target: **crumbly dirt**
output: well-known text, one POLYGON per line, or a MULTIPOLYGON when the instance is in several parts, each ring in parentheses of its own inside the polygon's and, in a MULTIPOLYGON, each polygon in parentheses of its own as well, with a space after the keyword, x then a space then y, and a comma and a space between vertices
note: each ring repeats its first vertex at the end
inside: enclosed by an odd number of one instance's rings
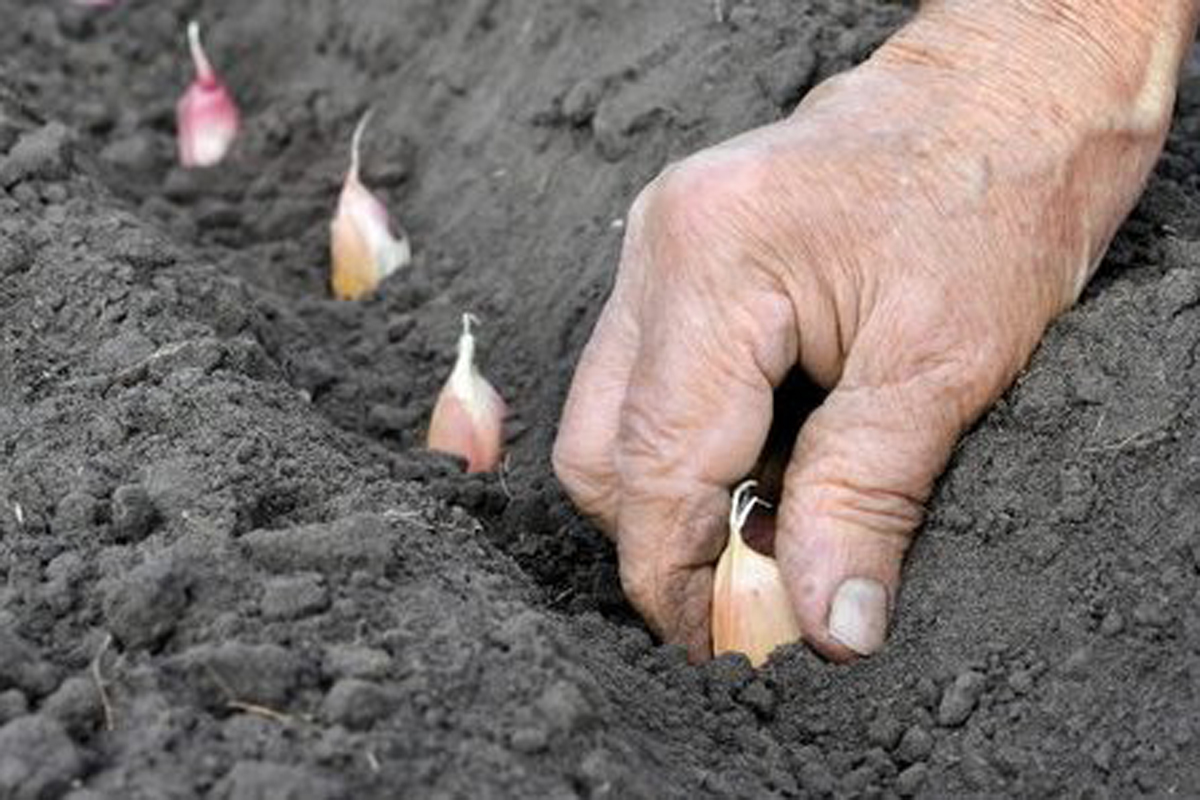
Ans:
POLYGON ((811 84, 862 59, 916 4, 860 0, 316 0, 232 2, 128 0, 108 11, 43 0, 0 2, 0 798, 598 798, 1192 795, 1200 785, 1200 68, 1188 73, 1171 142, 1148 193, 1079 306, 1057 322, 1019 383, 964 441, 931 504, 931 516, 911 556, 891 644, 879 658, 836 668, 793 646, 756 674, 739 656, 690 667, 679 649, 656 645, 620 596, 612 548, 570 509, 549 471, 548 451, 571 370, 613 276, 624 213, 638 189, 671 160, 787 112, 811 84), (334 303, 327 293, 328 229, 354 123, 367 106, 376 110, 364 147, 365 177, 413 236, 416 262, 364 303, 334 303), (503 474, 465 478, 454 460, 422 452, 423 431, 466 309, 481 317, 481 365, 514 408, 503 474), (173 103, 190 78, 182 30, 194 15, 246 118, 234 155, 214 171, 185 172, 174 166, 173 103))

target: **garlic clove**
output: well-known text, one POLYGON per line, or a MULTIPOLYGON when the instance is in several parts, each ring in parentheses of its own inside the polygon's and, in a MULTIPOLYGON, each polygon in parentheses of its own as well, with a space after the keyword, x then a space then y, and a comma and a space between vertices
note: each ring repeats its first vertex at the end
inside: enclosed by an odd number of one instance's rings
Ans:
POLYGON ((474 362, 475 340, 470 328, 475 319, 471 314, 463 314, 463 332, 459 338, 457 359, 452 372, 440 393, 433 412, 427 440, 429 449, 452 454, 466 459, 468 473, 494 471, 500 463, 503 439, 503 421, 507 411, 506 404, 489 382, 480 374, 474 362))
POLYGON ((236 137, 240 126, 239 112, 231 95, 214 71, 200 42, 200 30, 197 21, 190 21, 187 30, 190 50, 196 73, 196 77, 176 105, 178 146, 180 162, 186 168, 213 166, 224 158, 236 137))
POLYGON ((744 540, 743 529, 754 506, 761 502, 749 494, 754 485, 754 481, 746 481, 735 490, 730 514, 729 541, 718 562, 714 578, 712 613, 712 634, 714 655, 731 652, 745 653, 755 667, 761 666, 778 646, 799 640, 802 633, 776 561, 755 551, 744 540))
POLYGON ((345 300, 359 299, 374 290, 381 281, 411 261, 411 249, 407 236, 401 231, 399 236, 392 235, 389 217, 385 207, 360 181, 360 150, 361 138, 371 114, 368 110, 356 126, 351 145, 351 164, 340 195, 338 206, 331 224, 332 288, 335 297, 345 300))

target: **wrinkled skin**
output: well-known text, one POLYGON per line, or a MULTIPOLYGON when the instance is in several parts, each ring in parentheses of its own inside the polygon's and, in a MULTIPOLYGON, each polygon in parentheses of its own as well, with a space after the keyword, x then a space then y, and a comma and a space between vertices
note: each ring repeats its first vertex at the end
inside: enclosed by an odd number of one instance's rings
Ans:
POLYGON ((938 19, 938 6, 858 68, 815 89, 791 118, 748 133, 670 167, 636 198, 615 285, 579 364, 553 454, 556 472, 578 507, 616 540, 625 593, 660 636, 687 644, 693 659, 708 656, 713 567, 724 546, 730 489, 754 468, 773 418, 773 390, 796 365, 830 393, 801 429, 784 479, 775 549, 807 643, 836 661, 877 651, 883 644, 905 553, 932 488, 960 435, 1017 376, 1053 317, 1072 303, 1140 190, 1164 138, 1175 80, 1147 113, 1150 56, 1113 70, 1111 81, 1041 88, 1039 52, 981 32, 938 19), (856 578, 831 621, 840 585, 856 578))

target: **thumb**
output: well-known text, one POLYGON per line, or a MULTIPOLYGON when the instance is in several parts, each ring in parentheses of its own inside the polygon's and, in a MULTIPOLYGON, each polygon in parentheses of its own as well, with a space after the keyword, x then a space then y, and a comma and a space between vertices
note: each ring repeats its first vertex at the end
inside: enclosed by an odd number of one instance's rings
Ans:
POLYGON ((806 642, 827 657, 840 661, 877 652, 883 647, 900 579, 900 566, 912 536, 922 519, 923 505, 962 431, 990 399, 978 396, 965 403, 959 379, 943 380, 931 373, 894 385, 838 385, 805 423, 800 432, 785 477, 778 521, 776 551, 806 642))

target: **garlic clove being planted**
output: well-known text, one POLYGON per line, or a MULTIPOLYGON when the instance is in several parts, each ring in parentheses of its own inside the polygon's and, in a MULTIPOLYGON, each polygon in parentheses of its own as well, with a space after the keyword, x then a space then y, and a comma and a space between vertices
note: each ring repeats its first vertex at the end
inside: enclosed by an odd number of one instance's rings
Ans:
POLYGON ((372 112, 367 111, 354 130, 351 146, 351 164, 340 195, 337 210, 331 223, 332 291, 338 299, 357 300, 373 291, 383 279, 411 262, 411 249, 407 236, 401 231, 394 237, 386 208, 360 181, 360 140, 372 112))
POLYGON ((490 472, 499 466, 502 451, 503 421, 507 410, 504 401, 492 386, 479 372, 474 362, 475 342, 470 326, 478 321, 470 314, 463 314, 463 332, 459 338, 456 363, 439 396, 433 412, 427 440, 428 449, 452 454, 467 459, 467 472, 490 472))
POLYGON ((745 653, 755 667, 761 666, 776 647, 799 640, 802 634, 776 560, 753 550, 744 540, 743 529, 755 505, 762 502, 750 494, 756 482, 747 480, 734 491, 729 524, 729 541, 718 562, 714 579, 712 614, 712 634, 714 655, 731 652, 745 653))
POLYGON ((196 73, 196 77, 176 105, 178 147, 180 163, 187 168, 213 166, 224 158, 236 137, 240 126, 239 112, 231 94, 216 74, 202 47, 198 22, 190 21, 187 31, 190 51, 196 73))

